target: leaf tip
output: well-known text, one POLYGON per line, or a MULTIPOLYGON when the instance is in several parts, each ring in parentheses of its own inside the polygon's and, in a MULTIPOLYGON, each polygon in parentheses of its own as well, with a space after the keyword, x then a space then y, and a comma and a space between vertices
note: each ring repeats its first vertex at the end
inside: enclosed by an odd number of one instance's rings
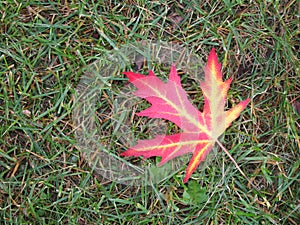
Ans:
POLYGON ((145 76, 141 74, 137 73, 135 73, 130 71, 128 72, 123 72, 124 76, 125 74, 126 76, 129 80, 129 82, 133 82, 138 79, 144 78, 145 76))
POLYGON ((212 48, 210 52, 208 57, 208 61, 212 60, 217 61, 218 64, 218 58, 216 53, 215 48, 212 48))
POLYGON ((153 71, 154 70, 149 70, 149 76, 154 76, 155 77, 156 76, 153 71))
POLYGON ((218 62, 218 57, 214 48, 212 48, 209 54, 206 67, 205 66, 206 79, 210 80, 210 76, 215 77, 216 81, 219 83, 221 83, 222 82, 221 63, 218 62))
POLYGON ((172 63, 170 72, 169 79, 170 80, 176 83, 176 84, 181 86, 180 76, 179 78, 177 71, 175 64, 176 63, 172 63))
POLYGON ((186 174, 185 179, 184 177, 183 183, 187 183, 190 177, 191 176, 186 174))
POLYGON ((120 152, 120 156, 124 157, 135 156, 140 156, 138 153, 138 152, 131 148, 130 148, 125 151, 121 153, 120 152))

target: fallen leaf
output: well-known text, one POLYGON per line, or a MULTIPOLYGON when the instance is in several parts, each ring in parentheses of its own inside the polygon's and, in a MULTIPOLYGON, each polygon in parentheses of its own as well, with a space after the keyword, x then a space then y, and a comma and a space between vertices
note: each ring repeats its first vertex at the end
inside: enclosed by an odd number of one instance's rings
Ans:
POLYGON ((150 140, 139 140, 136 145, 131 147, 120 155, 125 156, 142 156, 146 158, 154 156, 158 156, 162 157, 159 166, 178 156, 188 153, 194 153, 186 170, 184 182, 187 182, 191 175, 205 158, 214 145, 220 135, 230 126, 231 122, 237 118, 248 103, 249 99, 244 100, 228 111, 225 111, 225 103, 228 90, 232 79, 229 79, 224 82, 222 81, 221 64, 218 63, 218 59, 214 49, 212 49, 209 55, 207 64, 205 68, 205 80, 199 83, 204 96, 204 108, 202 113, 192 105, 188 98, 186 93, 182 87, 181 82, 174 65, 172 65, 168 81, 166 83, 162 81, 150 70, 148 76, 132 72, 123 72, 137 89, 134 94, 139 97, 146 99, 152 106, 138 113, 137 116, 146 116, 152 118, 162 118, 173 122, 182 129, 181 133, 170 135, 159 135, 150 140))

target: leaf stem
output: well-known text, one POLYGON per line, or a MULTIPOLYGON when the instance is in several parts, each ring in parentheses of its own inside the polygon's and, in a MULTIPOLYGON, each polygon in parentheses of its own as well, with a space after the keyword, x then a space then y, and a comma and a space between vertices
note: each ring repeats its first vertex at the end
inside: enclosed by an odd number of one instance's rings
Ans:
POLYGON ((235 160, 231 155, 227 149, 223 146, 221 142, 218 141, 220 140, 216 140, 216 141, 221 148, 227 155, 234 164, 235 166, 247 181, 249 182, 251 186, 255 188, 255 190, 259 191, 258 189, 252 182, 245 174, 239 166, 235 160))

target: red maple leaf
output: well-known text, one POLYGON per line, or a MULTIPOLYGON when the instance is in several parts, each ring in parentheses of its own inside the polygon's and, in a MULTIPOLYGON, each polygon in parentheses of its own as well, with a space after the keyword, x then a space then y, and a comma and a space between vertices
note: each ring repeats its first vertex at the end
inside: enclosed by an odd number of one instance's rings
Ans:
POLYGON ((175 157, 188 153, 194 153, 186 170, 186 175, 183 182, 187 182, 191 175, 213 147, 219 136, 230 126, 231 122, 237 118, 248 103, 249 99, 244 100, 226 112, 224 108, 227 94, 232 78, 222 82, 221 64, 218 63, 218 59, 214 49, 212 49, 209 55, 207 64, 205 68, 205 80, 199 83, 204 96, 204 108, 202 113, 192 105, 188 98, 186 93, 182 87, 179 76, 177 74, 175 66, 172 65, 168 81, 166 83, 162 81, 150 70, 148 76, 131 72, 124 72, 131 82, 138 89, 134 94, 139 97, 146 99, 152 106, 138 113, 137 116, 146 116, 152 118, 162 118, 173 122, 182 129, 181 133, 166 136, 160 135, 151 140, 139 140, 136 145, 131 147, 120 155, 125 156, 142 156, 146 158, 154 156, 160 156, 162 158, 158 166, 163 164, 175 157))

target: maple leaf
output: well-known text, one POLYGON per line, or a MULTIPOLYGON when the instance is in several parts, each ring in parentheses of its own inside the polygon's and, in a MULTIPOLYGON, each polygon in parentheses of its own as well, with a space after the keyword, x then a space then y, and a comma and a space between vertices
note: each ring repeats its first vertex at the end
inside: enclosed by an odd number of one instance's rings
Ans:
POLYGON ((218 63, 218 59, 215 51, 213 48, 209 55, 207 64, 205 68, 205 80, 199 83, 204 96, 204 107, 202 113, 189 101, 186 93, 182 87, 179 76, 177 74, 175 66, 172 65, 168 81, 166 83, 162 81, 150 70, 148 76, 137 73, 129 72, 123 72, 137 89, 134 94, 139 97, 146 99, 152 106, 138 113, 137 116, 146 116, 150 118, 161 118, 171 121, 181 128, 182 132, 177 134, 169 135, 157 135, 153 140, 139 140, 136 145, 121 153, 121 156, 142 156, 146 158, 159 155, 162 159, 158 165, 159 166, 176 157, 188 153, 193 153, 192 157, 186 170, 186 174, 183 182, 187 182, 191 175, 213 147, 219 136, 230 126, 231 122, 237 118, 248 103, 249 99, 244 100, 228 111, 224 109, 228 90, 232 79, 230 78, 223 83, 221 69, 221 64, 218 63))

